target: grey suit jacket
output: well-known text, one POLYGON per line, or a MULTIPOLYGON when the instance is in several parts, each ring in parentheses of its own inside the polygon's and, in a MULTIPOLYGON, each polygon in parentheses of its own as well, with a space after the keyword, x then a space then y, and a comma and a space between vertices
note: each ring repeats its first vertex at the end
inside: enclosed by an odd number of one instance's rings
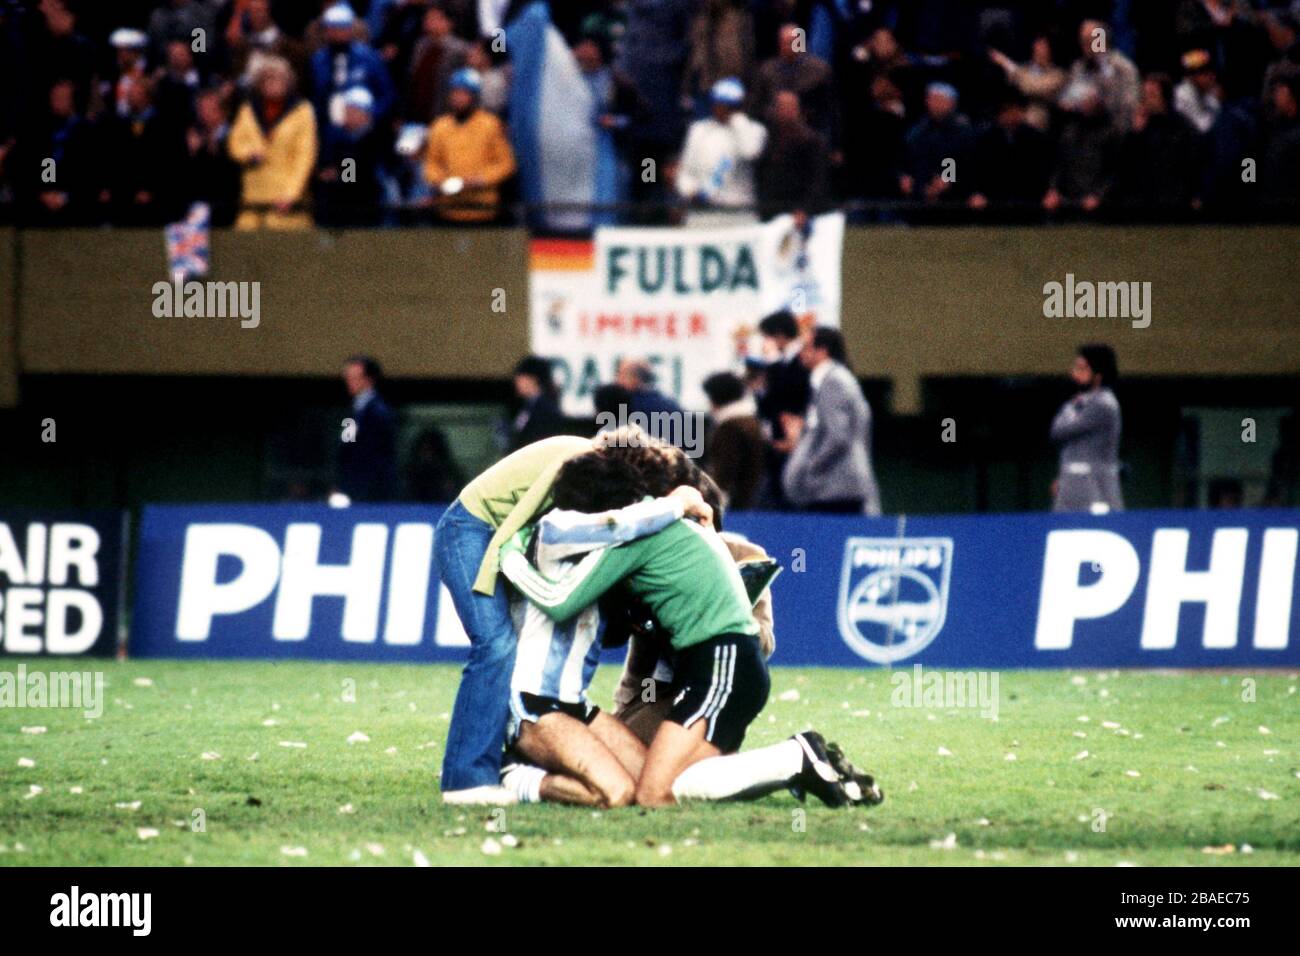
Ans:
POLYGON ((859 384, 847 367, 834 362, 831 370, 813 392, 803 432, 783 471, 783 486, 789 501, 803 508, 820 502, 859 498, 864 500, 864 514, 880 514, 881 506, 870 455, 871 412, 859 384))
POLYGON ((1109 387, 1079 395, 1061 407, 1051 426, 1050 438, 1059 448, 1059 469, 1053 511, 1060 512, 1117 511, 1123 509, 1119 472, 1119 449, 1121 426, 1120 406, 1109 387))

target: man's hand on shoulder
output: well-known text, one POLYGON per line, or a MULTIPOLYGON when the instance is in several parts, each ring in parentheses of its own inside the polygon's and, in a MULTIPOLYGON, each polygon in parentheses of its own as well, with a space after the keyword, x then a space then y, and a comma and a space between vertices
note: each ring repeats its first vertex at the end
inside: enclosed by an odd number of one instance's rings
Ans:
POLYGON ((681 502, 684 517, 694 519, 706 525, 711 525, 713 521, 713 511, 696 488, 684 485, 676 488, 667 496, 671 499, 675 499, 681 502))

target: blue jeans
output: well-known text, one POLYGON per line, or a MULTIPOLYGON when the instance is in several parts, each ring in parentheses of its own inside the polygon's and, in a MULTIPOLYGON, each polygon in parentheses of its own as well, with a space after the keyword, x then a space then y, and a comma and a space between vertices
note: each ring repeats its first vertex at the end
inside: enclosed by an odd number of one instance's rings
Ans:
POLYGON ((508 715, 510 687, 517 645, 504 584, 498 583, 493 597, 474 592, 473 585, 495 529, 456 502, 449 507, 436 527, 433 552, 436 566, 471 643, 468 662, 464 670, 452 713, 442 768, 441 787, 444 792, 498 784, 508 715))

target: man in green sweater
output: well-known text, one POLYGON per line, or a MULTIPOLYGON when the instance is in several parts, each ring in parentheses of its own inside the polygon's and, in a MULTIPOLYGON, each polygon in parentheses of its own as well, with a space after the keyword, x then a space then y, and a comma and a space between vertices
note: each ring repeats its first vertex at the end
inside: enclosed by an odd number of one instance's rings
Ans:
MULTIPOLYGON (((775 746, 737 755, 747 728, 766 704, 770 683, 749 598, 735 561, 713 528, 685 518, 641 539, 588 551, 556 580, 542 575, 527 559, 528 534, 516 535, 502 549, 501 572, 534 605, 555 621, 566 621, 587 608, 618 583, 647 605, 670 638, 679 693, 669 714, 651 742, 636 786, 635 801, 642 806, 662 806, 683 799, 718 799, 753 796, 790 786, 810 792, 832 806, 880 800, 873 780, 841 760, 838 770, 820 735, 809 731, 775 746)), ((629 504, 638 496, 637 480, 617 458, 587 453, 567 460, 559 470, 552 491, 557 508, 590 513, 629 504)), ((545 542, 549 524, 543 516, 536 530, 545 542)))

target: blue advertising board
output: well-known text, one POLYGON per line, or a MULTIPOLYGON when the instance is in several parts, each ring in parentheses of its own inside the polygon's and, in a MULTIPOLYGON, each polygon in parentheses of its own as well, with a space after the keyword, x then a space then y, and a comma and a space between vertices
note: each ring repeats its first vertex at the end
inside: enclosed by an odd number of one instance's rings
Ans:
MULTIPOLYGON (((1145 511, 1102 516, 1049 514, 878 518, 758 513, 729 515, 728 526, 764 546, 786 568, 773 585, 777 642, 773 664, 859 667, 906 664, 969 668, 1072 667, 1259 667, 1300 665, 1300 622, 1295 601, 1300 511, 1259 510, 1228 512, 1145 511)), ((213 506, 146 507, 137 550, 131 654, 141 656, 415 661, 464 660, 467 640, 431 565, 432 539, 441 508, 418 506, 356 506, 340 510, 317 505, 213 506)))

